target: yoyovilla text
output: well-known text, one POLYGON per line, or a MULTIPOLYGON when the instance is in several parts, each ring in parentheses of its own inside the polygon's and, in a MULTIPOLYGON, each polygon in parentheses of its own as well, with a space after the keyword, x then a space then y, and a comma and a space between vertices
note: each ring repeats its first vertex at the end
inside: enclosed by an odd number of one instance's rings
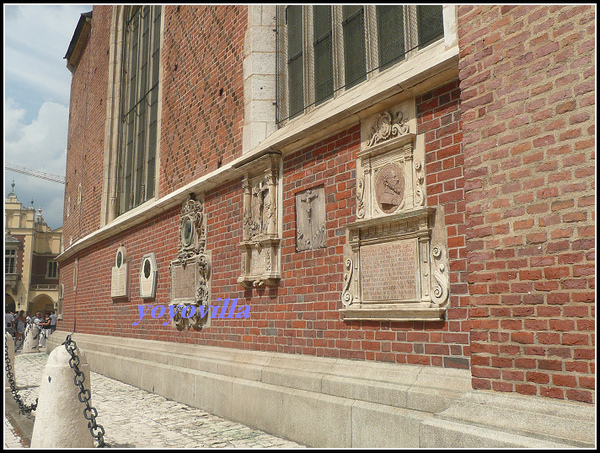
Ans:
MULTIPOLYGON (((201 305, 197 307, 194 305, 169 305, 165 307, 164 305, 138 305, 139 314, 140 320, 131 324, 136 327, 149 312, 151 318, 160 318, 169 313, 169 320, 162 324, 167 326, 178 313, 184 318, 190 318, 196 314, 196 310, 198 310, 200 317, 203 318, 208 315, 212 318, 229 319, 238 318, 249 318, 250 314, 250 305, 237 306, 238 298, 232 299, 227 298, 223 300, 223 305, 201 305)), ((222 301, 219 297, 216 301, 222 301)))

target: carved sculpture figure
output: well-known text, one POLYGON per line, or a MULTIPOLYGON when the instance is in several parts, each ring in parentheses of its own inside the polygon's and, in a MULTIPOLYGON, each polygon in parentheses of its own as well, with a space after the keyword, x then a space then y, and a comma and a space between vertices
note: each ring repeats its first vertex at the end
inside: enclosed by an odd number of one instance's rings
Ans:
POLYGON ((279 272, 279 250, 280 236, 278 222, 277 208, 280 153, 269 153, 254 161, 243 164, 244 177, 242 183, 244 194, 243 203, 243 236, 240 244, 241 254, 241 275, 237 280, 243 287, 258 287, 265 284, 270 285, 276 284, 280 277, 279 272))
POLYGON ((324 188, 320 187, 315 189, 311 188, 301 193, 296 195, 297 211, 296 215, 297 235, 297 249, 298 251, 325 247, 326 234, 324 188))

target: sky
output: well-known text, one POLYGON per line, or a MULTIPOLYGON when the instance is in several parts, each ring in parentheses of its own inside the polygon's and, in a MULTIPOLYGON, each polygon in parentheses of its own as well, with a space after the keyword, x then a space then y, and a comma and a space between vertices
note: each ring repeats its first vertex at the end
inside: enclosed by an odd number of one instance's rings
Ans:
MULTIPOLYGON (((65 55, 81 14, 92 10, 92 5, 50 4, 36 5, 4 4, 4 163, 55 175, 65 176, 69 100, 70 94, 71 74, 66 67, 65 55)), ((63 226, 64 185, 4 169, 4 198, 11 192, 11 182, 15 183, 15 192, 20 202, 28 208, 34 200, 34 209, 42 208, 42 215, 47 224, 53 229, 63 226)))

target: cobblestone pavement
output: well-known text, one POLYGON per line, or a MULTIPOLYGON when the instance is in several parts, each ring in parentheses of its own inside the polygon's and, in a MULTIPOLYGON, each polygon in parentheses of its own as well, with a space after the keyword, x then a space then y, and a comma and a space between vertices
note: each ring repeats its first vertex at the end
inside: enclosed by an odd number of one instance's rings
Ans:
MULTIPOLYGON (((105 428, 105 443, 114 448, 304 448, 301 445, 219 417, 181 403, 176 402, 93 372, 90 375, 91 382, 92 404, 98 411, 97 423, 105 428)), ((42 352, 26 354, 17 353, 15 360, 16 382, 20 389, 19 393, 27 404, 33 403, 38 395, 41 375, 48 356, 42 352)), ((19 437, 13 431, 5 415, 5 448, 21 448, 19 437)))

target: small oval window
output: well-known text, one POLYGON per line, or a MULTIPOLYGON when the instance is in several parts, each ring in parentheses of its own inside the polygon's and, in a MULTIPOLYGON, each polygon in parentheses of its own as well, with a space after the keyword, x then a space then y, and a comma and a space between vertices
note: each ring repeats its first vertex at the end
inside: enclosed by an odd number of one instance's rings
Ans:
POLYGON ((143 269, 145 278, 149 278, 150 277, 151 269, 151 264, 149 259, 145 260, 143 269))

